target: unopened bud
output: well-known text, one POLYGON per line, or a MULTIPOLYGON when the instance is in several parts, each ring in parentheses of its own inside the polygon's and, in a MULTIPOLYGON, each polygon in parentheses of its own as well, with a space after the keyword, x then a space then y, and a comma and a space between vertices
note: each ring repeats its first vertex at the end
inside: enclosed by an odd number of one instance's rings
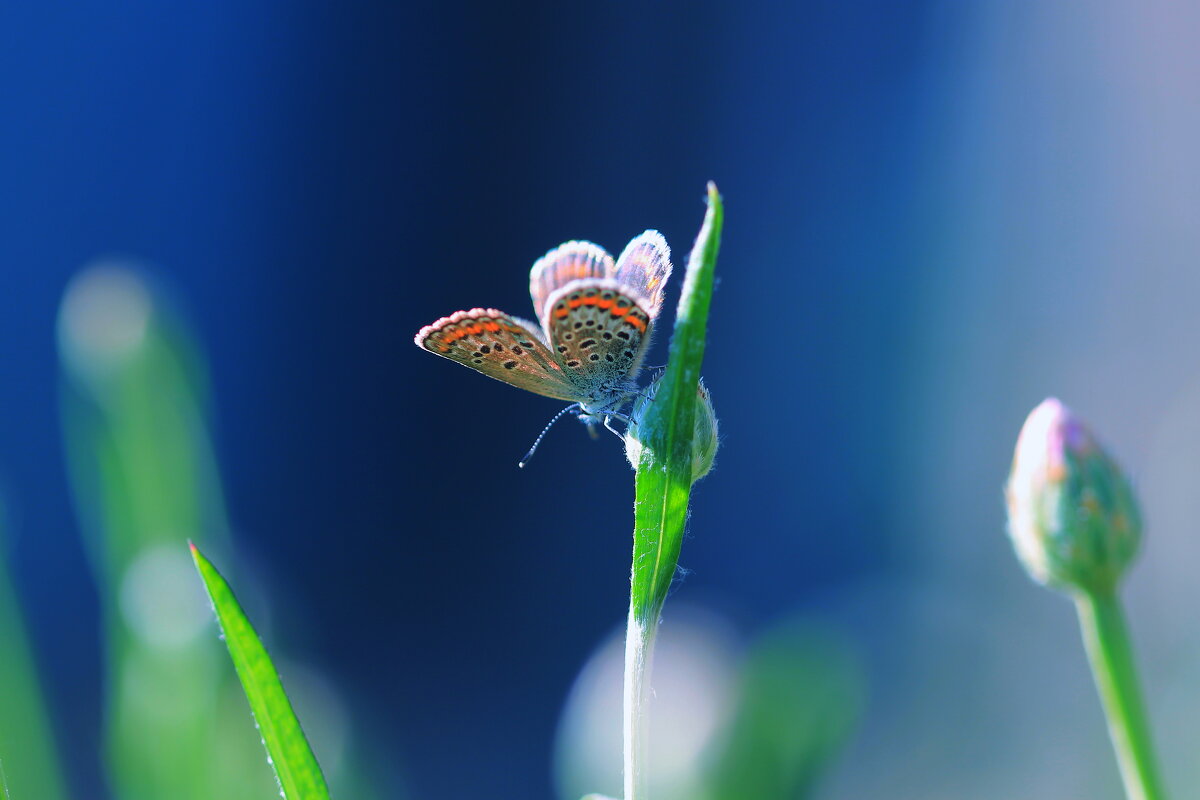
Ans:
POLYGON ((1136 553, 1142 532, 1137 500, 1126 477, 1088 430, 1061 402, 1052 398, 1041 403, 1028 417, 1019 436, 1006 492, 1010 536, 1020 561, 1035 580, 1055 588, 1093 592, 1112 591, 1136 553))
MULTIPOLYGON (((712 468, 719 442, 717 421, 709 393, 701 379, 698 384, 692 447, 692 479, 693 483, 706 475, 712 468)), ((643 446, 638 427, 657 392, 661 381, 661 375, 640 393, 630 414, 631 422, 625 434, 626 454, 630 464, 636 469, 642 454, 643 446)))

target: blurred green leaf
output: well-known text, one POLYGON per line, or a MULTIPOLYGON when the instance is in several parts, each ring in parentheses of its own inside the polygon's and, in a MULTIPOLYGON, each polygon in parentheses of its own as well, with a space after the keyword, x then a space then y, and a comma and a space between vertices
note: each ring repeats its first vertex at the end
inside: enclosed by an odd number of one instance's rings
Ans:
POLYGON ((320 767, 311 749, 284 690, 278 674, 269 656, 226 581, 195 546, 191 545, 192 556, 206 588, 221 626, 226 644, 256 721, 271 764, 286 800, 327 800, 329 793, 320 767))
POLYGON ((737 708, 722 750, 715 756, 704 796, 707 800, 799 800, 810 797, 819 777, 848 740, 860 717, 866 686, 858 660, 848 646, 831 635, 793 624, 773 631, 753 646, 744 664, 737 708))
POLYGON ((106 754, 115 796, 128 800, 256 800, 274 791, 271 772, 261 763, 253 731, 245 730, 243 709, 219 701, 239 689, 217 642, 205 635, 209 617, 204 595, 191 576, 193 567, 183 544, 191 537, 217 547, 226 540, 228 528, 206 417, 204 364, 191 333, 136 263, 105 260, 85 268, 71 281, 60 308, 58 345, 63 372, 61 407, 68 464, 76 507, 96 577, 105 626, 107 709, 106 754))
POLYGON ((58 762, 35 668, 28 647, 23 623, 3 559, 3 507, 0 505, 0 640, 3 644, 0 648, 0 797, 5 790, 15 799, 59 800, 65 796, 58 762))

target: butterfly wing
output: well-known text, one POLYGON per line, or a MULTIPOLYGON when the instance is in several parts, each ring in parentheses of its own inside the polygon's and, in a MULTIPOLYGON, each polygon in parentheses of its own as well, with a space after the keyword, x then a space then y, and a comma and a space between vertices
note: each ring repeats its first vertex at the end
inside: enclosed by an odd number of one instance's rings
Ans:
POLYGON ((545 311, 546 301, 552 293, 571 281, 581 279, 610 277, 614 269, 613 258, 602 248, 587 241, 569 241, 549 251, 533 265, 530 276, 530 293, 539 322, 545 327, 545 311))
POLYGON ((648 308, 648 302, 617 280, 590 278, 570 282, 549 296, 546 307, 545 329, 548 339, 556 347, 558 360, 567 371, 595 387, 623 385, 636 374, 649 341, 653 317, 648 308))
POLYGON ((653 320, 661 309, 663 290, 672 271, 669 248, 663 236, 655 230, 647 230, 629 243, 619 257, 610 276, 629 290, 641 295, 647 302, 646 309, 653 320))
POLYGON ((424 349, 457 362, 495 379, 540 395, 572 402, 580 400, 579 390, 543 341, 532 324, 493 309, 476 309, 460 311, 422 328, 415 336, 414 342, 424 349))

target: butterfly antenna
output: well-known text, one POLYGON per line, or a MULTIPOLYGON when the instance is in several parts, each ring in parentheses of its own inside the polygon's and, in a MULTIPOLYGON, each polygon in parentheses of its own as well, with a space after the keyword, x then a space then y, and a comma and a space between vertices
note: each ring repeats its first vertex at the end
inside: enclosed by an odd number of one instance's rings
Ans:
POLYGON ((580 407, 579 403, 573 403, 559 411, 554 416, 547 424, 538 436, 532 446, 523 458, 519 462, 518 466, 522 468, 527 465, 533 456, 536 450, 551 427, 564 415, 580 407))

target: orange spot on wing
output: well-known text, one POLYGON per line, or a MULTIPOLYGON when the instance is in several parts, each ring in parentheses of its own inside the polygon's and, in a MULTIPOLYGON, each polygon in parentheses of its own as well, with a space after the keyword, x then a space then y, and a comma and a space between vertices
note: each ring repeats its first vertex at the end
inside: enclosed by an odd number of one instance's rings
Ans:
POLYGON ((622 316, 626 314, 630 311, 631 307, 614 304, 611 313, 614 317, 618 317, 622 316))
POLYGON ((577 298, 569 301, 568 303, 569 307, 573 309, 579 307, 583 303, 583 299, 577 298))
POLYGON ((631 314, 624 318, 624 321, 631 325, 641 332, 645 332, 647 326, 645 322, 635 315, 631 314))
POLYGON ((485 322, 483 326, 486 331, 494 333, 499 331, 502 328, 499 324, 493 321, 485 322))
POLYGON ((555 316, 560 319, 564 318, 568 316, 569 310, 565 308, 560 308, 555 310, 555 316))
POLYGON ((597 307, 603 310, 609 309, 613 304, 613 300, 602 300, 597 303, 597 307))

